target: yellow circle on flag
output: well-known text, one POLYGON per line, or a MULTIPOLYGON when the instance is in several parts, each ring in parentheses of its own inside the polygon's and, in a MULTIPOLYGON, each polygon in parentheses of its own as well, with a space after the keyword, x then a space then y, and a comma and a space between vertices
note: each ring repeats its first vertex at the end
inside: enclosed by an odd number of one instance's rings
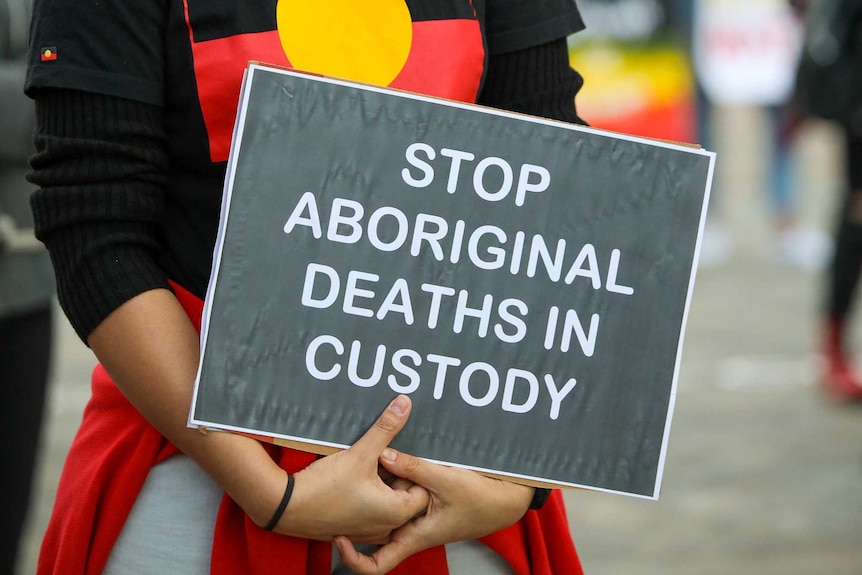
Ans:
POLYGON ((405 0, 332 0, 320 1, 298 0, 278 0, 276 13, 279 37, 284 51, 292 66, 297 69, 329 76, 384 86, 389 84, 400 72, 409 54, 412 41, 412 20, 405 0))

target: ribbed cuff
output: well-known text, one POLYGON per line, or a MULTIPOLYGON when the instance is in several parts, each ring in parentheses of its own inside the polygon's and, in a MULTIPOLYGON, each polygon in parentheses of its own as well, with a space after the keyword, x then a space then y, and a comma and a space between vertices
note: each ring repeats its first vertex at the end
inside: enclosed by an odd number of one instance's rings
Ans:
POLYGON ((165 273, 156 263, 142 242, 125 228, 120 235, 107 224, 69 228, 53 233, 46 242, 55 268, 59 301, 76 333, 86 343, 88 336, 114 310, 133 297, 147 291, 160 288, 171 289, 165 273), (130 241, 123 241, 119 236, 125 236, 130 241), (109 245, 98 238, 111 241, 109 245))
POLYGON ((584 123, 576 114, 575 97, 583 84, 583 78, 570 66, 566 39, 561 39, 536 47, 494 56, 489 59, 488 70, 479 103, 497 108, 575 123, 584 123))

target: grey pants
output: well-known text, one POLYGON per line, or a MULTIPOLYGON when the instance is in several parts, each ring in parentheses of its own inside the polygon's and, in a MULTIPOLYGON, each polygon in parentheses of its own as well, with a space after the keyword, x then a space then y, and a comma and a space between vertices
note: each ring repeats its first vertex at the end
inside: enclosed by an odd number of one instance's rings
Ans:
MULTIPOLYGON (((104 575, 161 575, 165 573, 180 573, 184 575, 208 575, 215 520, 222 495, 221 489, 210 477, 187 457, 177 455, 152 468, 109 558, 104 575)), ((445 546, 451 575, 509 575, 513 572, 504 560, 478 541, 466 541, 445 546)), ((348 575, 353 573, 338 561, 338 554, 334 551, 332 575, 348 575)))

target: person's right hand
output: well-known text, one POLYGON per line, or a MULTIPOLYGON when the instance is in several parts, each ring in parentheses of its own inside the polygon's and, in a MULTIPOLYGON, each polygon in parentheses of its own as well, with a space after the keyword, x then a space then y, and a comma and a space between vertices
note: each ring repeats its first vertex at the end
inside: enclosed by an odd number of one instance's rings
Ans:
POLYGON ((403 525, 425 509, 429 502, 429 493, 421 486, 409 484, 405 487, 400 484, 387 485, 378 473, 378 460, 383 451, 406 423, 411 409, 410 398, 402 395, 393 400, 370 429, 351 448, 318 460, 295 475, 294 491, 284 514, 274 530, 278 533, 319 540, 330 540, 337 535, 347 536, 355 543, 385 543, 393 530, 403 525))

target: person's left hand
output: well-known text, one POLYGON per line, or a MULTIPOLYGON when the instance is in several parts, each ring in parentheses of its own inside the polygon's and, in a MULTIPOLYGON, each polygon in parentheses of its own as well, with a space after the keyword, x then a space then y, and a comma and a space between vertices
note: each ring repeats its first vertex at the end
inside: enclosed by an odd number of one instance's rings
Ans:
POLYGON ((478 538, 509 526, 518 520, 527 510, 534 492, 534 488, 487 477, 473 471, 435 464, 389 448, 380 456, 380 463, 394 475, 422 486, 430 493, 430 501, 425 513, 392 532, 389 541, 370 556, 358 552, 348 537, 338 536, 334 541, 344 564, 361 575, 375 575, 387 573, 406 558, 427 548, 453 542, 478 538))

